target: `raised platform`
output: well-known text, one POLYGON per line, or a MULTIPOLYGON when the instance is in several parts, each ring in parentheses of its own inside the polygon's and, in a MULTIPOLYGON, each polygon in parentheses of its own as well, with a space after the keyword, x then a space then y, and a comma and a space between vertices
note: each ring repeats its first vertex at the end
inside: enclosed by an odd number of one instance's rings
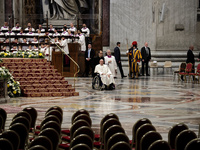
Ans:
POLYGON ((67 96, 65 97, 72 96, 78 96, 79 94, 80 93, 74 91, 76 90, 70 85, 68 83, 64 78, 57 70, 58 69, 54 69, 54 66, 50 65, 50 61, 48 63, 46 59, 38 59, 18 58, 3 58, 3 63, 0 64, 0 66, 4 66, 9 69, 12 74, 13 75, 15 80, 20 82, 20 87, 22 91, 22 96, 29 97, 48 97, 67 96))

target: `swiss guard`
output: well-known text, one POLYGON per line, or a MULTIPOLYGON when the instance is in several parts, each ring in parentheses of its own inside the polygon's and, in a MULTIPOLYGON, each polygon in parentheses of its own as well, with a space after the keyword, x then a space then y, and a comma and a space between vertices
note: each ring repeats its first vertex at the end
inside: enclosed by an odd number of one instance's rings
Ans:
POLYGON ((138 78, 139 72, 139 64, 138 64, 142 58, 141 52, 138 50, 137 45, 137 41, 133 41, 132 46, 133 47, 129 49, 129 54, 128 52, 129 56, 129 73, 132 73, 128 75, 133 79, 134 78, 138 78))

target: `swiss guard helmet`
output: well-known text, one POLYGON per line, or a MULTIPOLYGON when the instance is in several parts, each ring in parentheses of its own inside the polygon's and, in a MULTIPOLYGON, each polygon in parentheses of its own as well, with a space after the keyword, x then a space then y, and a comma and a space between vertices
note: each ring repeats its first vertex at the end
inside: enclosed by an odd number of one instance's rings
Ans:
POLYGON ((137 47, 137 41, 133 41, 132 44, 133 46, 137 47))

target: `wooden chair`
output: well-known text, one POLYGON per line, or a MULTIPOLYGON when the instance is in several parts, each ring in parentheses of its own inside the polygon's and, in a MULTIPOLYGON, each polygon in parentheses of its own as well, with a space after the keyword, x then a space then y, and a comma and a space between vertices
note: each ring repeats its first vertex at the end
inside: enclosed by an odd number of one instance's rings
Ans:
POLYGON ((10 125, 10 126, 16 123, 21 123, 25 125, 27 129, 30 129, 30 122, 29 121, 26 117, 20 116, 18 117, 13 120, 12 121, 10 125))
POLYGON ((52 121, 50 121, 46 123, 41 127, 41 131, 45 130, 43 129, 51 128, 55 129, 60 136, 61 131, 61 127, 60 124, 56 123, 58 122, 52 121))
POLYGON ((184 76, 185 83, 187 81, 186 78, 186 76, 189 76, 189 80, 190 78, 189 73, 192 73, 192 68, 193 64, 192 63, 188 63, 186 66, 185 72, 180 72, 179 75, 184 76))
POLYGON ((5 127, 5 125, 7 117, 7 112, 2 108, 0 108, 0 115, 1 115, 3 119, 2 126, 2 130, 0 130, 0 132, 3 131, 4 131, 5 127))
POLYGON ((184 150, 199 150, 200 148, 200 139, 198 138, 196 139, 194 139, 189 142, 186 146, 184 150))
POLYGON ((158 132, 154 131, 150 131, 148 132, 144 135, 143 136, 140 143, 140 149, 143 150, 148 150, 149 146, 154 142, 158 140, 162 140, 162 138, 160 134, 158 132))
POLYGON ((3 138, 0 138, 0 150, 14 150, 12 143, 7 139, 3 138))
POLYGON ((181 132, 177 135, 175 142, 175 150, 184 150, 187 144, 192 140, 197 138, 197 136, 193 131, 189 130, 185 130, 181 132))
POLYGON ((165 141, 163 140, 159 140, 155 141, 154 143, 152 143, 148 149, 149 150, 171 150, 171 149, 170 145, 165 141))
POLYGON ((136 139, 136 133, 138 128, 144 124, 148 124, 146 123, 152 124, 150 120, 146 118, 144 118, 139 120, 133 125, 132 132, 132 141, 130 141, 132 149, 133 148, 135 147, 136 139))
POLYGON ((104 123, 102 127, 101 135, 101 139, 100 143, 101 141, 101 146, 103 146, 102 142, 103 143, 104 142, 104 138, 105 132, 108 128, 114 125, 118 125, 121 126, 121 123, 119 122, 120 121, 114 118, 111 118, 106 121, 104 123))
POLYGON ((163 74, 164 72, 164 71, 166 68, 170 68, 172 72, 172 62, 170 61, 165 61, 163 69, 163 74))
POLYGON ((2 128, 4 123, 4 120, 2 116, 0 114, 0 134, 2 132, 2 128))
POLYGON ((53 106, 49 108, 46 112, 46 114, 52 110, 56 110, 59 111, 63 116, 63 111, 61 107, 57 106, 53 106))
POLYGON ((44 118, 39 126, 36 126, 36 130, 37 128, 38 130, 46 123, 50 121, 54 121, 58 123, 59 125, 60 123, 60 119, 57 119, 59 118, 54 115, 50 115, 48 116, 47 116, 44 118))
POLYGON ((29 130, 33 132, 35 131, 35 125, 37 117, 37 112, 35 108, 33 107, 27 107, 22 110, 26 112, 30 114, 28 115, 30 115, 32 119, 30 125, 31 129, 29 130))
POLYGON ((118 142, 112 146, 110 150, 131 150, 131 147, 129 143, 123 141, 119 141, 121 142, 118 142))
POLYGON ((174 149, 175 149, 175 141, 178 134, 183 131, 188 129, 188 126, 183 123, 180 123, 175 125, 169 130, 168 137, 168 142, 171 148, 174 149))
POLYGON ((32 147, 27 150, 47 150, 44 146, 38 145, 36 145, 32 147))
POLYGON ((158 72, 158 65, 157 61, 152 61, 154 62, 150 62, 150 68, 154 69, 152 70, 157 69, 157 74, 158 72))
POLYGON ((123 141, 129 144, 129 139, 127 135, 121 132, 119 133, 117 133, 111 136, 108 140, 106 148, 107 150, 111 150, 110 149, 114 144, 118 142, 123 141))
MULTIPOLYGON (((72 123, 74 123, 74 119, 78 116, 82 114, 88 115, 90 118, 90 115, 88 111, 84 109, 81 109, 77 111, 72 115, 71 122, 72 123)), ((63 130, 61 131, 63 135, 64 134, 69 136, 70 134, 70 130, 68 129, 63 130)))
MULTIPOLYGON (((21 116, 27 118, 30 123, 32 122, 32 119, 30 115, 28 115, 30 114, 25 111, 21 111, 19 112, 14 116, 12 120, 14 120, 16 118, 21 116)), ((28 130, 29 130, 29 129, 28 128, 28 130)))
POLYGON ((76 111, 73 115, 71 119, 71 122, 75 122, 73 120, 78 116, 81 114, 84 114, 90 116, 90 115, 88 111, 84 109, 79 109, 81 110, 76 111))
POLYGON ((28 147, 29 147, 29 149, 34 146, 39 145, 43 146, 47 149, 49 150, 53 150, 53 146, 52 143, 48 137, 44 136, 39 136, 37 137, 31 141, 28 147))
MULTIPOLYGON (((197 75, 198 79, 198 83, 199 83, 200 77, 200 64, 198 64, 197 68, 196 73, 189 73, 189 78, 190 76, 189 80, 190 82, 192 76, 193 77, 195 78, 197 75)), ((194 82, 195 82, 195 81, 194 80, 194 82)))
POLYGON ((47 128, 43 130, 39 133, 39 136, 45 136, 49 138, 49 141, 50 139, 52 144, 53 150, 57 150, 58 148, 58 146, 60 139, 59 133, 54 129, 52 128, 47 128))
POLYGON ((144 135, 150 131, 156 131, 155 127, 153 125, 149 124, 145 124, 140 127, 138 129, 136 133, 136 142, 135 149, 137 150, 141 150, 140 145, 141 140, 143 136, 144 135))
POLYGON ((110 126, 105 132, 104 137, 104 150, 107 150, 107 143, 109 138, 113 135, 117 133, 124 133, 125 135, 125 132, 123 128, 119 125, 112 125, 114 126, 110 126))
POLYGON ((86 121, 81 119, 79 120, 78 120, 75 122, 74 123, 71 127, 70 130, 70 136, 63 136, 62 139, 64 141, 70 142, 70 140, 72 140, 73 135, 75 131, 81 127, 85 126, 90 127, 89 123, 86 121))
POLYGON ((45 114, 45 117, 52 115, 55 115, 60 121, 60 123, 62 123, 63 117, 62 113, 60 111, 56 110, 52 110, 48 112, 45 114))
POLYGON ((118 120, 119 120, 118 116, 116 114, 112 113, 105 115, 102 119, 100 123, 100 135, 96 135, 99 137, 95 137, 95 139, 99 139, 100 142, 101 140, 102 136, 101 138, 102 127, 105 121, 109 120, 108 119, 114 118, 118 120))
POLYGON ((179 66, 178 77, 178 82, 181 81, 181 77, 182 75, 181 74, 185 73, 186 65, 186 63, 181 63, 180 68, 179 66))
POLYGON ((92 124, 92 121, 90 117, 88 115, 84 114, 81 114, 79 115, 75 118, 74 119, 72 123, 72 124, 78 120, 82 119, 88 122, 91 128, 92 124))
POLYGON ((13 150, 18 150, 19 149, 20 139, 19 135, 14 131, 12 130, 7 130, 3 132, 0 136, 0 138, 4 138, 8 140, 12 143, 13 147, 13 150))
POLYGON ((24 149, 25 147, 26 142, 27 144, 28 134, 29 130, 27 128, 24 124, 20 123, 16 123, 12 125, 9 127, 9 129, 14 131, 19 135, 20 139, 19 149, 24 149))
POLYGON ((92 128, 87 126, 83 126, 79 128, 74 132, 73 136, 72 134, 72 139, 81 134, 85 134, 89 136, 92 140, 93 142, 94 140, 94 133, 92 129, 90 129, 92 128))
POLYGON ((70 142, 70 148, 71 148, 77 145, 78 144, 85 144, 91 148, 89 149, 93 149, 93 142, 91 138, 87 135, 86 134, 82 134, 77 136, 70 142))
POLYGON ((76 145, 69 150, 92 150, 88 145, 84 144, 78 144, 76 145))

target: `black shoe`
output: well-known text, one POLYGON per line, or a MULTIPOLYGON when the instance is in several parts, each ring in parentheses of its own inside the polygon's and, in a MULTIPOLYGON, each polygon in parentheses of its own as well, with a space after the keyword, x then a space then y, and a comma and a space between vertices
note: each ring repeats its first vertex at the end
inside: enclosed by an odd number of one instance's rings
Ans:
POLYGON ((124 76, 121 77, 123 78, 128 77, 124 75, 124 76))
POLYGON ((146 76, 150 76, 148 73, 146 76))

